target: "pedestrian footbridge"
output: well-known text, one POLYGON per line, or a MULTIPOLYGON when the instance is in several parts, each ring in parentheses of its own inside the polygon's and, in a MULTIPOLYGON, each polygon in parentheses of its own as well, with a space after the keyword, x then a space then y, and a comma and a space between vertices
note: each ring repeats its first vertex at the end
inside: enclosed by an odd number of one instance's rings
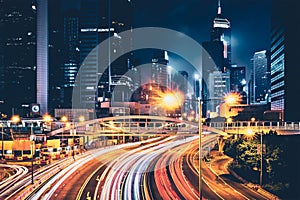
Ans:
POLYGON ((300 122, 280 122, 258 121, 254 122, 246 121, 239 121, 237 122, 228 123, 220 122, 216 122, 204 123, 204 125, 217 129, 221 130, 229 134, 247 134, 252 132, 257 133, 268 133, 271 131, 276 131, 278 135, 295 135, 300 134, 300 122))

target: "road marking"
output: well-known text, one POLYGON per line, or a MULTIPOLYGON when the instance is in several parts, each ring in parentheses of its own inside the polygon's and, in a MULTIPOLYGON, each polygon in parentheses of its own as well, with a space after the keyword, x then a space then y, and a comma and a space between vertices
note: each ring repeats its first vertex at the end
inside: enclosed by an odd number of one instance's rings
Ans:
MULTIPOLYGON (((244 197, 245 199, 250 200, 250 199, 241 193, 237 191, 229 184, 228 184, 227 183, 223 178, 219 177, 219 176, 211 167, 208 167, 208 169, 212 172, 218 177, 220 178, 218 179, 221 180, 225 185, 226 183, 229 188, 230 188, 237 193, 244 197)), ((212 161, 215 162, 215 161, 216 160, 212 161)))
POLYGON ((86 200, 91 200, 91 197, 89 196, 90 194, 90 192, 87 192, 86 200))

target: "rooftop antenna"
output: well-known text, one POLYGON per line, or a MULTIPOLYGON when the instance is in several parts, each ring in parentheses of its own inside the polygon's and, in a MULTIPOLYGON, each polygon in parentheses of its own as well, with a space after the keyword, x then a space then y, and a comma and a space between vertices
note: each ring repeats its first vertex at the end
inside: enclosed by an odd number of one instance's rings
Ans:
POLYGON ((222 14, 221 13, 221 4, 220 0, 218 0, 218 15, 222 14))

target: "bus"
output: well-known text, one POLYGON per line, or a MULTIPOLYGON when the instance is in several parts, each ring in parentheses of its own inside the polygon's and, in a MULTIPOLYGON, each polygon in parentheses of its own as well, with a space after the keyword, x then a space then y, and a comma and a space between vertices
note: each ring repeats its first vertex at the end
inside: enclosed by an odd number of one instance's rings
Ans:
POLYGON ((32 141, 28 140, 14 140, 12 144, 12 149, 14 157, 14 160, 21 161, 31 160, 35 151, 35 145, 32 144, 32 141))
POLYGON ((8 160, 12 160, 14 157, 13 153, 12 148, 13 141, 4 141, 2 142, 4 143, 0 142, 0 153, 2 157, 3 155, 5 159, 8 160), (3 148, 4 152, 2 154, 2 145, 3 143, 3 148))

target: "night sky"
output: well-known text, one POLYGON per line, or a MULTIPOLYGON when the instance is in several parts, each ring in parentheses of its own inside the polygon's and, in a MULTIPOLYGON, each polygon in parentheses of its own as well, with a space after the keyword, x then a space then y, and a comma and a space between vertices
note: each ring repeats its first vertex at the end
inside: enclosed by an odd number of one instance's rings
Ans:
MULTIPOLYGON (((184 33, 191 37, 200 43, 210 39, 210 32, 213 20, 217 13, 218 0, 190 0, 186 1, 180 0, 153 0, 149 1, 144 0, 140 1, 134 1, 135 15, 135 27, 152 26, 158 26, 173 29, 184 33)), ((232 29, 232 63, 245 66, 250 67, 250 61, 255 51, 263 50, 265 49, 269 50, 270 46, 270 0, 221 0, 222 12, 223 16, 230 20, 232 29)))
MULTIPOLYGON (((184 33, 201 43, 210 39, 210 32, 213 20, 217 13, 218 0, 189 0, 185 1, 181 0, 131 0, 134 8, 134 27, 144 27, 148 26, 161 27, 173 29, 184 33)), ((250 59, 251 59, 255 51, 259 51, 265 49, 269 50, 270 46, 270 8, 271 0, 221 0, 222 12, 223 16, 230 20, 232 30, 232 63, 249 67, 247 76, 249 76, 250 59)), ((72 7, 73 8, 80 8, 80 0, 62 0, 64 9, 72 7)), ((170 56, 176 61, 173 67, 180 70, 181 65, 185 65, 187 63, 175 57, 170 56)), ((81 0, 83 4, 85 0, 81 0)))

